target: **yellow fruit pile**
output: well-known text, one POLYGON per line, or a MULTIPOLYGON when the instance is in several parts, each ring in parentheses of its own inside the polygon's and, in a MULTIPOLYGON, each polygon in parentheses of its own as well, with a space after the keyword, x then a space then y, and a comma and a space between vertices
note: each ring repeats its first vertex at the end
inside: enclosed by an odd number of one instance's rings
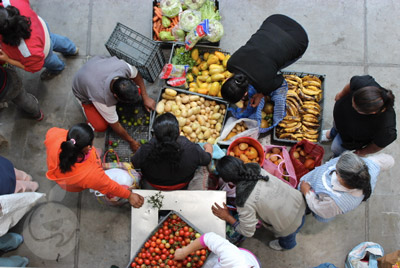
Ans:
POLYGON ((241 123, 237 123, 227 136, 224 140, 225 141, 226 141, 230 139, 236 135, 248 129, 247 128, 247 127, 243 121, 239 122, 241 123))
POLYGON ((225 54, 219 51, 216 51, 212 53, 206 52, 199 56, 199 50, 196 48, 192 50, 191 55, 192 59, 196 62, 196 64, 187 75, 186 78, 189 83, 189 91, 207 95, 222 97, 221 94, 221 87, 223 83, 226 79, 231 77, 233 74, 229 72, 226 68, 228 59, 230 58, 230 54, 225 54))

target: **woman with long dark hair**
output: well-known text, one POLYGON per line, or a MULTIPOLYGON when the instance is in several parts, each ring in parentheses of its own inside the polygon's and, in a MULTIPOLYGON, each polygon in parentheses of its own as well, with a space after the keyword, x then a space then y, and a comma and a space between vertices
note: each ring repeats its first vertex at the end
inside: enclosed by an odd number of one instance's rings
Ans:
POLYGON ((333 127, 329 130, 324 130, 322 136, 322 141, 327 141, 332 140, 331 149, 335 156, 338 156, 346 150, 350 150, 361 156, 378 152, 393 142, 397 138, 396 121, 396 116, 394 108, 394 102, 395 98, 393 92, 380 86, 372 76, 366 75, 364 76, 355 76, 351 78, 350 83, 345 86, 342 91, 336 95, 333 115, 334 121, 333 127))
POLYGON ((6 62, 32 73, 40 71, 44 66, 46 69, 41 75, 41 80, 48 80, 59 74, 65 67, 64 63, 53 51, 62 53, 65 56, 74 56, 78 54, 78 49, 72 41, 66 37, 51 33, 46 22, 33 11, 28 0, 12 0, 0 2, 0 61, 6 62))
POLYGON ((332 220, 336 216, 340 214, 344 214, 356 208, 364 201, 369 199, 376 184, 377 178, 381 170, 386 170, 394 165, 394 159, 390 155, 384 154, 373 155, 366 158, 362 158, 351 152, 345 152, 339 157, 333 159, 321 166, 317 167, 302 177, 299 188, 305 197, 309 208, 317 220, 324 222, 332 220))
POLYGON ((154 137, 147 143, 141 146, 132 158, 132 162, 135 168, 140 168, 143 175, 142 181, 143 183, 143 188, 153 188, 163 190, 174 190, 185 189, 193 178, 196 170, 200 166, 207 166, 211 161, 213 149, 211 144, 206 143, 203 150, 199 145, 191 142, 186 137, 180 136, 179 124, 175 116, 170 113, 166 113, 157 117, 153 125, 154 137))
POLYGON ((308 37, 306 32, 302 26, 294 20, 284 15, 278 14, 274 14, 266 19, 256 33, 252 35, 245 45, 238 49, 229 59, 227 63, 227 69, 235 75, 230 78, 222 85, 221 92, 223 98, 231 103, 235 103, 241 100, 247 93, 255 90, 257 93, 251 96, 250 102, 253 107, 257 107, 261 99, 280 87, 284 81, 283 75, 277 72, 298 60, 305 52, 308 46, 308 37))
POLYGON ((105 173, 101 165, 101 161, 97 154, 96 150, 93 146, 94 132, 88 124, 82 123, 73 126, 68 130, 53 127, 49 130, 46 135, 45 145, 47 150, 47 161, 48 171, 46 174, 47 178, 56 182, 62 188, 70 192, 79 192, 89 188, 100 192, 105 195, 108 194, 127 199, 132 206, 137 208, 142 206, 143 202, 143 197, 130 191, 108 177, 105 173))
POLYGON ((236 187, 236 203, 239 220, 237 220, 230 214, 226 205, 220 206, 216 203, 212 208, 213 213, 221 219, 226 221, 234 227, 235 231, 247 237, 251 237, 254 235, 258 221, 261 220, 265 228, 273 232, 278 239, 271 241, 268 245, 273 249, 278 250, 291 249, 296 246, 296 235, 303 225, 306 205, 301 193, 286 183, 274 176, 270 174, 255 163, 251 163, 245 164, 237 158, 230 156, 225 156, 217 162, 216 168, 219 175, 224 181, 233 183, 236 187))

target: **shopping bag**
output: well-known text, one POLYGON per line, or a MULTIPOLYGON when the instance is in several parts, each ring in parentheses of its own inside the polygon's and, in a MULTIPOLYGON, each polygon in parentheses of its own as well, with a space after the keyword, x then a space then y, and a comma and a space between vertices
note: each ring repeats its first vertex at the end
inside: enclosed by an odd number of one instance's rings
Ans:
POLYGON ((300 180, 302 176, 306 174, 310 171, 298 158, 294 157, 294 152, 296 152, 297 148, 302 148, 306 154, 314 160, 314 166, 320 166, 322 162, 324 154, 324 150, 322 146, 316 144, 309 141, 305 139, 303 139, 294 145, 289 152, 290 156, 296 175, 296 177, 300 180))
POLYGON ((397 251, 387 254, 382 257, 377 259, 379 268, 400 268, 400 250, 397 250, 397 251))
POLYGON ((220 145, 229 145, 236 139, 240 137, 251 137, 255 139, 258 139, 259 133, 258 121, 246 118, 242 118, 238 119, 234 117, 230 117, 226 122, 224 127, 221 133, 217 143, 220 145), (241 132, 236 135, 225 141, 225 139, 229 134, 235 126, 243 121, 244 123, 247 128, 248 129, 242 132, 241 132))
POLYGON ((384 251, 382 247, 378 244, 373 242, 362 242, 351 250, 346 259, 345 264, 345 268, 378 268, 377 258, 384 256, 384 251))
POLYGON ((283 181, 294 187, 295 189, 298 183, 295 170, 288 152, 285 146, 270 145, 266 145, 264 148, 266 156, 266 158, 264 161, 263 168, 271 174, 277 177, 283 181), (281 154, 276 154, 272 153, 272 148, 278 148, 281 150, 281 154), (275 161, 280 163, 274 163, 270 160, 270 156, 276 156, 279 160, 275 161))

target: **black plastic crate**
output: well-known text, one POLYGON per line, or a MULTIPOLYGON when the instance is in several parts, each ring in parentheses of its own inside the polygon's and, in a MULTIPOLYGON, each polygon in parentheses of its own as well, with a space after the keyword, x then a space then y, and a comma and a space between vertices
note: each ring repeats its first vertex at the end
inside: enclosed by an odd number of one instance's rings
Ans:
MULTIPOLYGON (((117 110, 120 124, 125 128, 129 135, 137 141, 144 143, 149 141, 149 132, 151 121, 151 117, 149 112, 141 105, 121 104, 117 104, 117 110)), ((105 159, 105 162, 114 162, 116 159, 116 154, 121 162, 130 162, 133 154, 128 142, 122 139, 110 128, 108 128, 106 133, 105 144, 105 148, 104 152, 106 153, 110 148, 114 152, 108 152, 105 159)))
MULTIPOLYGON (((319 102, 319 104, 321 108, 321 112, 319 118, 319 123, 320 125, 318 129, 319 130, 318 143, 320 142, 321 138, 323 122, 324 99, 325 93, 325 79, 326 75, 320 74, 302 72, 288 71, 282 71, 281 73, 284 75, 296 75, 300 77, 301 78, 305 76, 310 75, 318 77, 321 81, 322 98, 319 102)), ((276 134, 276 127, 274 127, 273 130, 272 137, 272 141, 281 144, 288 144, 292 145, 297 143, 298 141, 297 140, 283 139, 278 138, 276 134)))
MULTIPOLYGON (((152 231, 141 245, 141 246, 135 253, 130 261, 126 267, 127 268, 131 268, 132 266, 131 265, 140 252, 142 248, 144 248, 146 242, 150 240, 152 236, 154 236, 159 229, 163 227, 163 223, 171 216, 175 214, 176 215, 184 221, 188 226, 189 227, 193 229, 193 232, 203 235, 205 233, 198 229, 198 228, 176 211, 170 211, 165 217, 161 219, 161 220, 158 224, 152 231)), ((206 250, 207 250, 206 260, 204 260, 204 264, 206 262, 210 252, 207 248, 206 250)), ((145 267, 149 267, 151 266, 147 266, 145 267)), ((174 232, 171 233, 174 234, 174 232)))
POLYGON ((155 81, 160 73, 165 63, 165 59, 161 49, 161 45, 157 43, 137 32, 120 23, 117 23, 116 27, 105 45, 110 54, 124 60, 128 63, 136 67, 144 79, 151 83, 155 81))
MULTIPOLYGON (((170 47, 174 44, 176 43, 179 44, 184 45, 184 42, 180 41, 159 41, 155 40, 155 42, 159 43, 163 46, 161 47, 170 47)), ((220 45, 220 41, 216 42, 211 42, 203 40, 201 40, 197 43, 200 44, 205 45, 214 46, 218 47, 220 45)), ((151 36, 154 41, 153 19, 151 22, 151 31, 152 35, 151 36)), ((217 10, 220 11, 219 6, 219 2, 218 0, 214 0, 215 4, 217 10)), ((153 0, 153 4, 152 7, 157 6, 157 4, 161 1, 159 0, 153 0)), ((154 8, 152 8, 152 18, 153 18, 155 14, 154 12, 154 8)))
MULTIPOLYGON (((193 92, 192 92, 182 89, 167 87, 175 90, 179 94, 181 93, 191 95, 196 95, 200 97, 203 97, 204 99, 217 102, 219 104, 224 104, 226 108, 224 109, 226 109, 223 120, 220 133, 221 133, 224 127, 227 117, 229 105, 229 103, 220 98, 212 97, 214 96, 205 95, 193 92)), ((152 135, 153 131, 152 126, 157 115, 157 111, 152 111, 151 114, 150 128, 149 133, 150 131, 150 138, 152 135)), ((162 88, 164 89, 161 89, 159 95, 157 99, 157 103, 162 99, 162 95, 165 91, 166 88, 162 88)))

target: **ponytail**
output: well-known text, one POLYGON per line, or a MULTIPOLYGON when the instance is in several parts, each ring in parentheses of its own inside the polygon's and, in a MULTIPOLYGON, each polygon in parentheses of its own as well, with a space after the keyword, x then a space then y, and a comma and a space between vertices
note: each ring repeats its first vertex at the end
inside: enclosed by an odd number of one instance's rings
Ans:
POLYGON ((29 39, 31 35, 31 22, 30 18, 21 15, 18 9, 12 6, 5 7, 0 7, 0 34, 2 35, 2 39, 5 44, 12 46, 19 46, 21 42, 21 39, 29 39))
POLYGON ((381 88, 381 96, 384 104, 382 110, 385 109, 395 106, 394 105, 395 98, 392 91, 384 88, 381 88))
POLYGON ((67 140, 61 143, 61 151, 59 155, 59 167, 62 173, 65 173, 72 170, 72 166, 77 162, 79 156, 83 157, 84 155, 82 151, 86 147, 92 145, 94 137, 94 133, 92 128, 88 124, 83 123, 72 126, 69 130, 67 136, 67 140))

